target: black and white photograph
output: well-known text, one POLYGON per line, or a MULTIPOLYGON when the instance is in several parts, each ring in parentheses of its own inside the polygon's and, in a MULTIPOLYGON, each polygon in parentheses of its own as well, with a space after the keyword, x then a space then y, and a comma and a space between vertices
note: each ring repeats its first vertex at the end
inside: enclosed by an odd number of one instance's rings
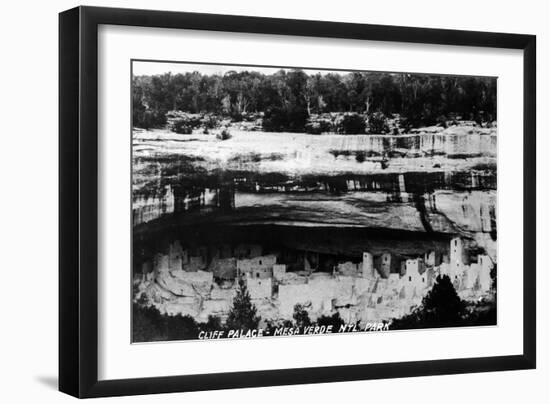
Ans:
POLYGON ((132 343, 167 341, 306 336, 361 332, 392 332, 397 330, 497 326, 497 130, 497 77, 398 72, 329 70, 319 67, 225 65, 183 61, 132 60, 131 69, 132 293, 132 343))

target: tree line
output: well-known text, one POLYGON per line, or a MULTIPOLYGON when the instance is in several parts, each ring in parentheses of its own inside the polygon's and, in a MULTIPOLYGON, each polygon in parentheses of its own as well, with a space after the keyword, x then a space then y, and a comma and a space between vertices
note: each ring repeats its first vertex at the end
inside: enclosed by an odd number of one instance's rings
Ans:
POLYGON ((133 117, 134 125, 138 127, 158 127, 166 124, 166 114, 170 111, 182 111, 195 114, 213 114, 240 122, 251 114, 263 113, 264 129, 302 132, 311 116, 330 112, 353 113, 367 116, 377 113, 389 117, 398 113, 404 126, 409 128, 436 124, 456 117, 479 122, 490 122, 496 119, 496 79, 485 77, 451 76, 398 73, 362 72, 316 74, 308 75, 302 70, 280 70, 272 74, 266 74, 256 71, 229 71, 222 75, 193 72, 133 77, 132 85, 133 117))

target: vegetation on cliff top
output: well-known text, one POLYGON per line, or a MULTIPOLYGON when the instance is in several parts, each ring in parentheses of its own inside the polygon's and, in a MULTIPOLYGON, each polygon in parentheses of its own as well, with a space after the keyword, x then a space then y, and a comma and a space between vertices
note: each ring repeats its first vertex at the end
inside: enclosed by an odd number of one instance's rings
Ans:
MULTIPOLYGON (((496 79, 483 77, 469 77, 395 73, 361 72, 315 74, 309 75, 302 70, 281 70, 272 74, 264 74, 257 71, 227 72, 223 75, 211 75, 195 72, 132 77, 133 126, 145 128, 158 127, 166 124, 168 111, 184 111, 189 114, 206 114, 211 119, 226 118, 236 122, 252 121, 261 116, 263 131, 279 131, 321 133, 328 130, 323 113, 342 113, 346 122, 340 122, 342 133, 387 133, 387 120, 397 113, 400 117, 399 125, 406 129, 444 123, 457 117, 478 122, 493 122, 496 118, 496 79)), ((178 129, 185 133, 189 131, 189 121, 179 123, 178 129)))

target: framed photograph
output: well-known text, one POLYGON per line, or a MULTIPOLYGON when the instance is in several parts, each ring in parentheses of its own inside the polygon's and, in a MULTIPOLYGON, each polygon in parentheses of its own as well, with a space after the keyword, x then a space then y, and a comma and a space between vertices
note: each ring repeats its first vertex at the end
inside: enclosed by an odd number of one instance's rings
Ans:
POLYGON ((78 398, 477 372, 535 368, 535 291, 535 36, 525 35, 157 11, 79 7, 59 14, 60 140, 60 390, 78 398))

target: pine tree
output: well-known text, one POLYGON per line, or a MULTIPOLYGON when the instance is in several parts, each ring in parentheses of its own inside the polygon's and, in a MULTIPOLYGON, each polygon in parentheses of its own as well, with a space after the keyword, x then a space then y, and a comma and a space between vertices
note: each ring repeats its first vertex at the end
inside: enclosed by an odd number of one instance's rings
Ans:
POLYGON ((399 319, 394 319, 390 326, 393 329, 408 329, 438 327, 459 326, 464 324, 464 316, 466 313, 466 307, 465 303, 458 295, 450 279, 447 275, 437 277, 434 285, 427 295, 423 298, 421 306, 417 308, 411 313, 399 319))
POLYGON ((233 300, 233 305, 228 316, 226 324, 227 328, 237 330, 237 329, 246 331, 257 328, 261 318, 257 314, 257 308, 252 304, 249 292, 243 279, 239 279, 239 287, 235 297, 233 300))
POLYGON ((306 327, 311 325, 311 321, 309 317, 308 313, 304 306, 300 304, 296 304, 294 307, 293 319, 295 320, 297 326, 300 327, 306 327))
POLYGON ((465 304, 458 295, 449 277, 445 275, 436 277, 436 281, 431 291, 423 299, 422 304, 424 311, 423 316, 426 323, 434 326, 453 325, 459 323, 465 313, 465 304))

